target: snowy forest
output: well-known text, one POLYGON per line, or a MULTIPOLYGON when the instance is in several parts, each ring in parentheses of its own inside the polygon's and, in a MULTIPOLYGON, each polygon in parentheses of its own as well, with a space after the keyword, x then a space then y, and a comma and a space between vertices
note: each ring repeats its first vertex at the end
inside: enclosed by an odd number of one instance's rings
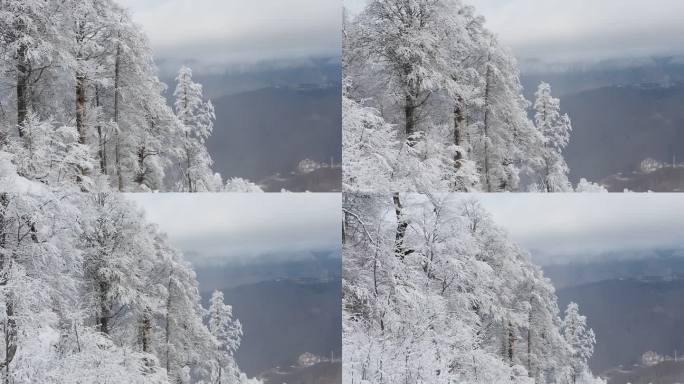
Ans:
POLYGON ((574 187, 568 180, 569 169, 563 157, 563 150, 569 142, 572 126, 570 117, 561 113, 560 100, 554 97, 550 85, 542 81, 536 92, 533 104, 523 97, 518 67, 513 54, 484 26, 485 20, 460 0, 370 0, 360 15, 345 17, 343 36, 343 182, 345 190, 367 192, 487 192, 518 191, 541 192, 604 191, 601 186, 583 179, 574 187))
POLYGON ((571 302, 561 315, 553 285, 531 261, 528 253, 512 241, 475 199, 456 195, 361 195, 347 194, 343 206, 343 379, 345 384, 418 383, 514 383, 597 384, 606 382, 593 376, 588 367, 596 341, 577 305, 571 302))
POLYGON ((19 177, 8 158, 0 158, 0 259, 0 326, 2 330, 0 354, 0 374, 3 383, 206 383, 240 384, 260 382, 246 377, 235 364, 234 355, 240 344, 242 327, 219 292, 213 293, 208 310, 202 307, 196 277, 191 267, 157 227, 146 220, 143 212, 121 194, 107 190, 82 194, 75 183, 71 189, 55 189, 49 185, 19 177))
POLYGON ((158 79, 151 48, 140 26, 134 23, 129 13, 112 0, 1 0, 0 5, 0 156, 9 158, 20 175, 52 186, 75 183, 84 191, 96 190, 107 184, 115 191, 167 191, 190 192, 227 191, 256 192, 259 187, 243 179, 222 180, 220 175, 212 171, 212 160, 205 144, 212 132, 215 116, 211 102, 204 97, 202 86, 192 80, 192 70, 184 66, 178 72, 171 107, 164 96, 167 86, 158 79))

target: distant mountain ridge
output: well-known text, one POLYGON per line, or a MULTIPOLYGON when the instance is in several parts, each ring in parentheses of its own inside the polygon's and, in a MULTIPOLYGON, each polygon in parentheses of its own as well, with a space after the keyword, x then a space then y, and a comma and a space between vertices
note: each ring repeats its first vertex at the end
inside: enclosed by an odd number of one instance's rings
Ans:
MULTIPOLYGON (((303 60, 258 63, 237 68, 206 68, 199 66, 193 79, 203 85, 206 97, 211 99, 217 112, 213 135, 207 140, 207 146, 214 161, 214 169, 225 178, 241 177, 260 184, 268 191, 279 192, 282 188, 295 192, 329 192, 341 190, 341 171, 306 175, 292 175, 301 160, 310 159, 323 163, 341 164, 341 65, 339 57, 326 57, 303 60)), ((174 78, 169 76, 163 80, 169 85, 166 94, 168 101, 173 104, 174 78)), ((171 68, 182 63, 161 63, 166 67, 171 68)))
MULTIPOLYGON (((286 279, 274 281, 264 281, 222 290, 226 303, 233 306, 234 314, 243 324, 244 334, 242 344, 236 355, 236 359, 241 368, 251 376, 257 376, 276 367, 289 367, 297 364, 298 357, 306 352, 321 356, 341 356, 342 337, 340 304, 341 300, 341 285, 339 277, 326 281, 311 279, 286 279)), ((320 374, 326 377, 330 376, 331 368, 321 369, 320 374)), ((211 291, 202 292, 203 299, 208 301, 211 291)), ((311 373, 309 369, 307 375, 311 373)))
POLYGON ((261 259, 250 262, 237 261, 221 264, 215 263, 193 264, 202 291, 212 291, 216 289, 230 289, 246 285, 254 284, 265 281, 274 281, 291 279, 298 280, 312 280, 325 281, 339 279, 341 275, 341 257, 340 250, 325 251, 278 255, 267 254, 262 256, 261 259))
POLYGON ((311 159, 321 163, 341 163, 341 89, 338 83, 334 86, 315 88, 271 87, 232 95, 227 95, 213 100, 216 110, 217 121, 212 135, 208 141, 207 146, 215 162, 214 169, 226 177, 243 177, 257 182, 278 173, 287 175, 296 170, 299 162, 305 159, 311 159))
POLYGON ((597 63, 556 66, 532 60, 523 61, 523 68, 527 68, 521 76, 525 96, 529 100, 534 100, 534 94, 540 81, 550 82, 554 95, 561 98, 561 110, 571 116, 574 129, 564 155, 571 171, 570 178, 575 183, 584 178, 603 183, 612 191, 621 192, 626 188, 636 191, 665 191, 684 190, 684 181, 679 173, 674 174, 663 171, 647 175, 632 174, 642 160, 650 158, 667 163, 684 158, 684 148, 680 144, 684 138, 684 57, 670 56, 606 61, 597 63))
MULTIPOLYGON (((183 61, 194 70, 194 79, 202 84, 206 96, 212 99, 271 87, 299 87, 303 86, 328 87, 341 83, 341 57, 324 57, 299 60, 280 60, 248 64, 223 66, 219 68, 207 66, 201 63, 183 61)), ((169 85, 167 92, 169 96, 173 93, 176 73, 183 63, 165 60, 158 64, 163 68, 164 82, 169 85)))
MULTIPOLYGON (((673 157, 679 159, 684 158, 684 115, 684 82, 665 86, 613 86, 562 96, 561 103, 563 111, 569 114, 573 122, 573 130, 570 142, 564 153, 567 162, 571 170, 571 179, 577 182, 581 176, 598 182, 620 172, 627 173, 636 170, 644 159, 651 158, 667 163, 672 161, 673 157)), ((643 189, 637 185, 633 186, 637 189, 643 189)))
POLYGON ((578 262, 557 264, 543 264, 540 257, 533 258, 542 265, 544 275, 551 280, 556 288, 560 289, 611 280, 635 279, 644 281, 659 280, 672 280, 684 275, 684 255, 680 249, 672 249, 647 252, 615 252, 593 257, 593 260, 586 259, 578 262))
MULTIPOLYGON (((572 301, 578 303, 583 314, 587 316, 589 326, 594 329, 597 339, 595 353, 590 363, 595 372, 607 372, 616 379, 610 384, 626 384, 621 378, 649 375, 654 371, 633 367, 640 362, 642 354, 648 351, 654 351, 662 355, 673 355, 675 350, 684 351, 684 335, 681 331, 681 326, 684 322, 684 258, 679 250, 651 252, 641 255, 637 254, 621 259, 619 254, 605 255, 599 261, 543 266, 545 276, 549 278, 557 289, 560 309, 572 301)), ((641 383, 632 380, 632 384, 641 383)))
POLYGON ((601 180, 601 184, 604 185, 609 192, 622 192, 626 190, 634 192, 684 192, 684 167, 678 166, 667 166, 647 173, 635 171, 630 173, 619 173, 608 177, 601 180))
POLYGON ((597 342, 594 355, 590 362, 591 368, 597 372, 607 371, 623 365, 628 368, 639 362, 642 354, 648 351, 654 351, 663 354, 672 354, 675 350, 684 351, 684 334, 681 330, 684 319, 684 279, 662 280, 621 279, 604 281, 571 287, 557 290, 560 305, 562 309, 571 301, 578 303, 583 314, 587 316, 589 326, 593 328, 596 334, 597 342))

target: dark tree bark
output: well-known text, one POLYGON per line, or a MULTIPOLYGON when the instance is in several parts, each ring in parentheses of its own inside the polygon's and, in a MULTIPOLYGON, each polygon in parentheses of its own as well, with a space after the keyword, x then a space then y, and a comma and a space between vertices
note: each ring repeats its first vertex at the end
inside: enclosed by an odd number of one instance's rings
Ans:
MULTIPOLYGON (((17 49, 16 56, 16 63, 17 79, 16 83, 17 105, 17 126, 19 137, 24 137, 24 125, 28 115, 29 95, 29 79, 31 71, 31 67, 27 56, 29 47, 24 43, 20 43, 17 49)), ((26 29, 25 21, 20 17, 16 17, 14 25, 16 32, 15 38, 20 39, 21 35, 25 33, 26 29)))
POLYGON ((124 188, 123 177, 121 163, 121 146, 119 120, 119 114, 120 82, 121 60, 121 49, 119 44, 117 47, 115 62, 115 69, 114 100, 114 121, 116 126, 115 147, 115 164, 117 176, 117 184, 119 192, 123 192, 124 188))
MULTIPOLYGON (((97 127, 98 139, 98 154, 100 166, 101 174, 106 175, 107 173, 107 162, 106 139, 101 125, 98 121, 97 127)), ((95 95, 96 107, 101 107, 100 96, 100 88, 96 86, 95 91, 95 95)))
POLYGON ((100 312, 98 316, 98 324, 100 328, 100 332, 108 335, 110 332, 109 323, 110 317, 110 310, 107 297, 109 293, 109 284, 105 282, 99 282, 99 288, 100 312))
POLYGON ((28 115, 29 84, 30 66, 27 61, 27 48, 25 44, 21 44, 17 51, 17 80, 16 84, 17 104, 17 124, 19 137, 24 137, 24 125, 28 115))
POLYGON ((141 185, 144 183, 146 174, 145 169, 145 160, 147 155, 145 146, 143 144, 138 148, 137 155, 138 170, 134 179, 137 184, 141 185))
POLYGON ((409 139, 415 132, 415 127, 416 123, 415 118, 416 107, 414 101, 414 97, 408 94, 405 97, 404 113, 405 115, 405 134, 409 139))
POLYGON ((152 340, 151 341, 152 333, 152 320, 149 308, 146 308, 142 318, 141 331, 141 339, 142 351, 148 353, 152 353, 152 346, 151 348, 152 340))
POLYGON ((405 257, 415 252, 405 247, 405 237, 408 226, 408 223, 405 219, 403 215, 403 206, 402 206, 399 193, 395 193, 393 196, 393 200, 395 209, 395 213, 397 218, 397 225, 395 241, 395 256, 404 262, 405 257))
POLYGON ((491 74, 491 52, 487 60, 486 79, 484 101, 484 122, 483 120, 484 128, 484 167, 485 181, 487 192, 492 192, 492 188, 490 178, 490 173, 489 138, 490 109, 490 96, 491 74))
MULTIPOLYGON (((464 102, 463 98, 459 96, 455 104, 454 109, 454 144, 460 148, 464 148, 464 129, 463 124, 465 120, 464 107, 464 102)), ((457 170, 461 168, 462 164, 461 162, 464 158, 463 149, 459 149, 456 153, 454 160, 455 160, 455 166, 457 170)))
POLYGON ((508 323, 507 330, 508 346, 507 355, 509 362, 511 366, 514 364, 514 352, 516 339, 514 330, 512 322, 511 322, 509 318, 508 323))
POLYGON ((76 100, 77 104, 76 109, 76 124, 79 136, 78 144, 87 144, 86 116, 87 111, 86 106, 86 99, 87 101, 86 92, 87 80, 86 76, 83 72, 79 71, 76 76, 76 100))
POLYGON ((3 325, 5 344, 5 358, 3 362, 0 362, 0 366, 4 371, 4 383, 9 384, 9 367, 16 353, 17 349, 16 339, 17 341, 17 325, 14 316, 14 303, 12 298, 8 297, 6 304, 6 319, 3 325))
POLYGON ((170 275, 168 280, 167 287, 166 315, 165 330, 165 367, 168 375, 171 375, 170 349, 171 341, 171 329, 172 297, 172 275, 170 275))

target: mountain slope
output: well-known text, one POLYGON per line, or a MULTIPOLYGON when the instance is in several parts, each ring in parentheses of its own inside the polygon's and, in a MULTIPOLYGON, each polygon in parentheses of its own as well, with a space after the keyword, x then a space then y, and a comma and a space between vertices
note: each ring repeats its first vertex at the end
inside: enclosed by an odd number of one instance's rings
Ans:
POLYGON ((602 281, 558 290, 559 305, 562 307, 573 301, 578 303, 583 313, 587 316, 589 325, 595 330, 597 342, 594 355, 590 363, 592 368, 599 372, 623 365, 630 366, 640 361, 641 356, 644 352, 653 351, 663 354, 673 354, 674 350, 684 351, 684 335, 681 331, 681 326, 684 322, 684 278, 671 281, 661 279, 651 280, 626 279, 602 281))
MULTIPOLYGON (((306 352, 322 356, 341 355, 341 313, 340 309, 341 295, 339 278, 329 281, 307 280, 284 280, 260 282, 222 290, 225 296, 225 302, 233 306, 235 316, 242 322, 244 334, 241 346, 235 359, 248 375, 253 376, 270 370, 275 367, 286 367, 296 364, 298 357, 306 352)), ((205 292, 202 296, 207 299, 211 292, 205 292)))
POLYGON ((290 87, 271 87, 242 93, 223 96, 213 100, 216 110, 216 125, 213 133, 207 143, 208 148, 215 162, 214 169, 226 177, 243 177, 254 181, 258 181, 278 173, 286 175, 295 170, 300 161, 307 158, 324 163, 330 163, 331 159, 338 165, 341 161, 341 88, 337 85, 333 87, 294 88, 290 87))
POLYGON ((673 157, 684 158, 684 148, 681 144, 684 140, 684 83, 667 87, 655 86, 614 86, 586 91, 563 96, 561 100, 562 109, 572 117, 574 127, 570 142, 564 153, 571 170, 571 178, 576 181, 582 176, 594 180, 600 180, 620 172, 630 172, 638 168, 641 161, 650 157, 662 162, 672 162, 673 157))

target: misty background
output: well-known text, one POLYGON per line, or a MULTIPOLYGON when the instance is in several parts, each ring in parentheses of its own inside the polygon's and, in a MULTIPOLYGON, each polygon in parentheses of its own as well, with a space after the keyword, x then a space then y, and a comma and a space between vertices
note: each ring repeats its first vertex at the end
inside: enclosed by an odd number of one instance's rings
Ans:
POLYGON ((184 64, 193 68, 194 80, 204 85, 205 96, 211 98, 216 110, 216 125, 207 145, 214 162, 214 170, 229 178, 237 177, 246 178, 260 185, 267 191, 279 192, 282 188, 292 191, 332 192, 341 190, 341 18, 340 3, 334 0, 293 0, 285 2, 276 0, 238 1, 206 0, 155 0, 151 1, 117 0, 127 7, 149 37, 162 80, 168 85, 167 98, 172 100, 177 70, 184 64), (322 165, 319 169, 304 171, 297 166, 307 158, 322 165))
POLYGON ((319 383, 324 384, 341 382, 341 230, 341 196, 332 194, 128 194, 128 198, 136 202, 144 210, 148 220, 158 225, 168 236, 171 243, 180 249, 197 274, 199 289, 205 305, 214 289, 223 291, 226 304, 233 306, 234 314, 242 323, 244 334, 241 346, 236 355, 237 364, 250 376, 260 376, 266 384, 279 384, 286 382, 293 384, 319 383), (303 363, 299 358, 308 353, 311 358, 303 363))
POLYGON ((482 205, 491 213, 496 223, 508 231, 511 238, 531 252, 532 257, 556 287, 561 312, 572 301, 579 304, 581 313, 587 316, 588 324, 595 330, 597 342, 590 364, 592 370, 609 379, 609 384, 672 383, 684 379, 684 364, 679 356, 684 350, 684 335, 681 331, 684 317, 684 197, 679 194, 575 194, 549 195, 492 195, 477 195, 482 205), (652 351, 669 360, 652 365, 642 363, 642 354, 652 351))

